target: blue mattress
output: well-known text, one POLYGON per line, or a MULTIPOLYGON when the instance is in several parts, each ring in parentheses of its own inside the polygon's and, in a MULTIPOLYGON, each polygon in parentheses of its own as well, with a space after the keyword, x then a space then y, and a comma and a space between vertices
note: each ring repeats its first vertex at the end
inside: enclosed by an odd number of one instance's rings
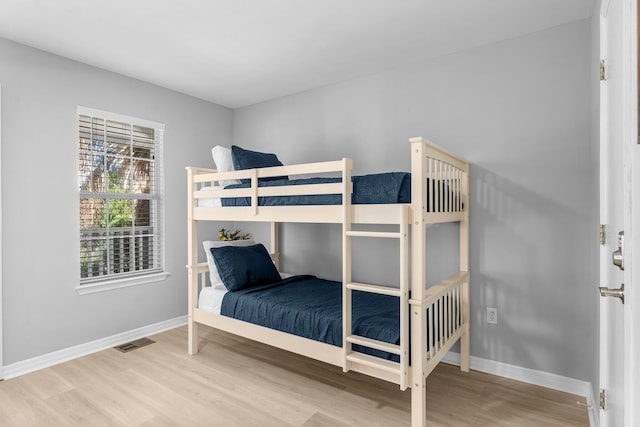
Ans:
MULTIPOLYGON (((226 293, 222 301, 221 314, 230 317, 273 329, 341 347, 342 343, 342 290, 341 283, 317 278, 313 276, 295 276, 279 282, 226 293)), ((352 331, 356 335, 395 344, 399 344, 399 298, 391 296, 353 291, 352 320, 352 331)), ((353 350, 390 360, 399 361, 398 355, 354 345, 353 350)))
MULTIPOLYGON (((352 176, 353 187, 352 204, 378 204, 411 203, 411 174, 404 172, 391 172, 387 173, 358 176, 352 176)), ((335 205, 343 203, 341 194, 326 194, 328 195, 276 196, 259 198, 258 205, 263 206, 304 205, 335 205)), ((259 180, 258 187, 268 187, 288 185, 302 185, 328 183, 340 183, 342 178, 310 178, 293 180, 286 179, 266 180, 259 180)), ((251 206, 251 197, 240 197, 238 198, 222 198, 222 206, 251 206)), ((250 188, 249 183, 226 186, 225 188, 250 188)))

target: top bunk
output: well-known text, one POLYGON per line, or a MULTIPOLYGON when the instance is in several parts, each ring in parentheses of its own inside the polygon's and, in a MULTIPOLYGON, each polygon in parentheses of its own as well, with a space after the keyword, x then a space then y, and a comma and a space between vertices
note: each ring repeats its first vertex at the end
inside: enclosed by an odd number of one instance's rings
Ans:
POLYGON ((243 221, 325 223, 400 224, 406 221, 417 222, 422 215, 423 223, 433 223, 463 221, 468 217, 469 163, 422 138, 410 138, 411 173, 390 173, 360 176, 352 176, 352 160, 347 158, 334 161, 283 166, 274 154, 259 153, 233 147, 234 158, 229 158, 231 150, 218 146, 212 150, 217 169, 187 167, 188 177, 189 219, 195 221, 243 221), (331 175, 331 178, 308 178, 312 175, 331 175))

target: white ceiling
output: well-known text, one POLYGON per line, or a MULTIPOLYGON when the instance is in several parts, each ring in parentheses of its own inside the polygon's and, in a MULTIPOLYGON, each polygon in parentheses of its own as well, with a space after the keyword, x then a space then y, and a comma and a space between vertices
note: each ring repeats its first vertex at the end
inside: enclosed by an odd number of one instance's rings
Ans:
POLYGON ((289 94, 409 64, 418 61, 522 35, 591 16, 594 0, 0 0, 0 36, 85 63, 146 81, 232 108, 244 106, 289 94))

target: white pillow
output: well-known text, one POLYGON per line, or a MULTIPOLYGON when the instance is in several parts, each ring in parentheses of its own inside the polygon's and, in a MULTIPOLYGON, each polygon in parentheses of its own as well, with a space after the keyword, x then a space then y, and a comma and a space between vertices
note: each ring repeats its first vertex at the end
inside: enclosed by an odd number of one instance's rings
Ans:
POLYGON ((220 277, 212 254, 210 250, 212 248, 217 248, 227 246, 251 246, 256 244, 253 240, 244 240, 226 241, 219 240, 215 241, 203 241, 203 245, 209 268, 209 275, 212 288, 222 289, 226 289, 220 277))
MULTIPOLYGON (((221 198, 217 197, 213 198, 205 198, 197 199, 197 207, 222 207, 221 198)), ((216 185, 212 186, 205 186, 200 188, 201 191, 214 190, 220 190, 224 188, 223 186, 216 185)))
MULTIPOLYGON (((212 148, 212 156, 218 172, 229 172, 234 170, 232 155, 231 149, 226 147, 220 146, 219 145, 212 148)), ((241 182, 238 180, 225 180, 219 182, 219 185, 223 186, 238 184, 241 182)))

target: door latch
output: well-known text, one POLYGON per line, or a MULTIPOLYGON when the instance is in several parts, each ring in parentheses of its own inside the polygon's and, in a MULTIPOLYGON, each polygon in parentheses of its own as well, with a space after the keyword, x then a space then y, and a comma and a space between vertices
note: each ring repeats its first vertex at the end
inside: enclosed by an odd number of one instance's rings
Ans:
POLYGON ((624 284, 625 283, 621 284, 620 288, 615 289, 611 289, 607 287, 599 287, 600 295, 603 297, 612 297, 619 298, 624 305, 624 284))
POLYGON ((613 264, 619 268, 620 270, 624 270, 624 231, 620 231, 618 234, 618 249, 612 252, 612 260, 613 264))

